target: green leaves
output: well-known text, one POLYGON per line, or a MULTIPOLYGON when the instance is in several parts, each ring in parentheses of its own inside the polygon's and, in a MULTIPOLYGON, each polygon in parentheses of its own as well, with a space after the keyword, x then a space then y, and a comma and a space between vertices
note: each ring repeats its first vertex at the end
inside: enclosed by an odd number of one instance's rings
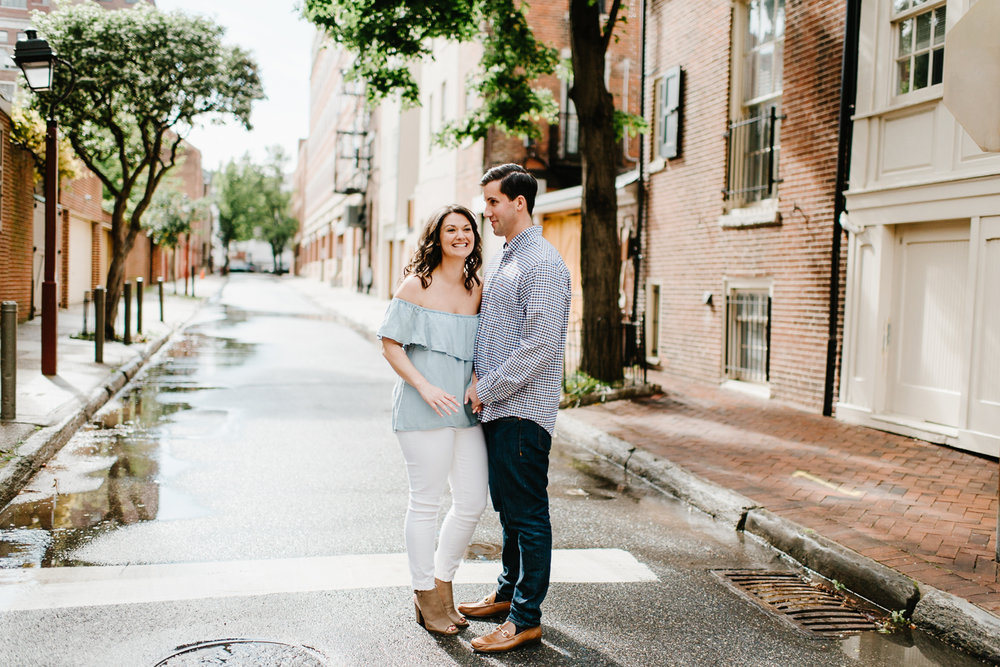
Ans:
POLYGON ((255 164, 247 154, 240 159, 229 162, 216 176, 214 181, 215 197, 219 212, 219 239, 227 250, 231 242, 251 239, 256 236, 268 242, 271 246, 276 260, 298 229, 298 222, 290 213, 291 194, 285 190, 282 170, 285 159, 278 148, 270 149, 268 161, 263 164, 255 164))
POLYGON ((539 120, 552 120, 559 111, 548 90, 533 87, 539 77, 554 72, 558 59, 556 51, 536 40, 527 22, 524 3, 503 0, 306 0, 304 11, 306 17, 357 57, 349 76, 366 81, 369 102, 374 103, 390 95, 399 94, 405 105, 420 105, 419 88, 410 67, 432 56, 432 39, 442 39, 461 42, 480 41, 485 46, 479 76, 469 84, 482 104, 461 120, 445 126, 436 139, 442 144, 455 145, 468 138, 480 139, 493 127, 515 136, 540 138, 539 120))
POLYGON ((157 245, 168 248, 175 248, 180 240, 180 236, 191 232, 193 222, 204 215, 205 207, 202 201, 194 202, 184 193, 172 187, 163 187, 155 193, 146 216, 143 221, 143 227, 157 245))
MULTIPOLYGON (((66 133, 80 159, 101 178, 117 205, 123 208, 140 174, 146 174, 146 190, 136 211, 140 217, 164 171, 173 165, 181 138, 201 117, 233 116, 249 128, 251 103, 264 97, 257 67, 244 50, 222 44, 223 28, 209 19, 176 12, 162 12, 143 2, 130 10, 108 11, 89 3, 65 4, 50 14, 35 14, 34 23, 60 56, 70 62, 78 75, 74 89, 53 109, 61 130, 66 133), (109 172, 109 161, 115 162, 114 173, 109 172)), ((35 106, 41 108, 66 95, 72 76, 64 66, 58 71, 53 93, 36 97, 35 106)), ((138 219, 132 219, 132 226, 138 228, 138 219)))

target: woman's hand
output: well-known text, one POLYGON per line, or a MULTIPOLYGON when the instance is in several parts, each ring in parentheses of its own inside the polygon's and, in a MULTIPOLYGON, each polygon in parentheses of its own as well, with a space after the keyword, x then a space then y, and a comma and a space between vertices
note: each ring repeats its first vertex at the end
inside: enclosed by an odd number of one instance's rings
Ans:
POLYGON ((443 417, 454 413, 458 413, 461 409, 461 405, 457 401, 456 397, 429 383, 424 383, 416 389, 425 401, 438 415, 443 417))

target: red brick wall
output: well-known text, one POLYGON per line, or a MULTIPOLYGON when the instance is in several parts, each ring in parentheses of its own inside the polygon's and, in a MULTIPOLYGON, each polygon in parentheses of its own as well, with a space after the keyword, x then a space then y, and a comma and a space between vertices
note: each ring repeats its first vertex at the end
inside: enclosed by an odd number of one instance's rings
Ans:
POLYGON ((649 178, 644 281, 661 282, 661 359, 664 371, 713 383, 723 380, 724 278, 768 277, 773 280, 770 368, 771 396, 817 411, 821 410, 826 368, 831 245, 844 0, 787 1, 782 112, 788 116, 782 125, 779 198, 780 226, 723 229, 718 222, 724 211, 726 144, 724 139, 729 109, 732 4, 727 0, 695 2, 655 0, 650 7, 647 110, 652 109, 652 88, 656 74, 678 64, 684 69, 682 154, 649 178), (713 306, 703 305, 703 293, 713 293, 713 306))
POLYGON ((0 301, 16 301, 18 305, 18 317, 21 322, 29 316, 33 236, 33 161, 28 153, 10 144, 10 118, 0 111, 0 150, 2 154, 2 192, 0 196, 0 301))
MULTIPOLYGON (((618 37, 609 44, 609 67, 608 89, 613 95, 616 108, 621 109, 626 102, 631 113, 639 114, 640 64, 640 37, 639 4, 638 0, 623 0, 621 14, 628 18, 627 23, 617 23, 613 34, 618 37), (629 82, 627 100, 623 94, 623 82, 627 71, 629 82), (624 64, 625 59, 630 60, 627 69, 624 64)), ((529 8, 529 24, 537 40, 561 52, 570 49, 570 33, 568 0, 557 2, 533 2, 529 8)), ((524 163, 528 153, 521 138, 507 136, 492 130, 486 141, 484 162, 486 167, 507 162, 524 163)), ((550 154, 550 127, 545 123, 541 123, 542 136, 533 147, 533 155, 549 166, 558 156, 550 154)), ((538 79, 538 85, 549 89, 557 103, 563 108, 562 82, 556 74, 538 79)), ((629 155, 637 157, 640 138, 636 137, 629 144, 629 155)), ((624 159, 619 168, 623 171, 635 168, 638 162, 624 159)), ((574 184, 579 184, 578 176, 574 184)))

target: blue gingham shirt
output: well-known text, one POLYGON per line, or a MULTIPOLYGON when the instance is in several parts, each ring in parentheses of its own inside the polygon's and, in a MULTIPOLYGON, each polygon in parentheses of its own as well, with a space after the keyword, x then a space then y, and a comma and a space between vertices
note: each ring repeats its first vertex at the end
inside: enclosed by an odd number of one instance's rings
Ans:
POLYGON ((558 252, 542 235, 542 227, 532 226, 515 236, 486 268, 479 326, 474 353, 474 365, 478 380, 478 396, 484 404, 480 417, 483 422, 514 416, 532 420, 553 434, 561 393, 564 353, 571 299, 570 274, 558 252))

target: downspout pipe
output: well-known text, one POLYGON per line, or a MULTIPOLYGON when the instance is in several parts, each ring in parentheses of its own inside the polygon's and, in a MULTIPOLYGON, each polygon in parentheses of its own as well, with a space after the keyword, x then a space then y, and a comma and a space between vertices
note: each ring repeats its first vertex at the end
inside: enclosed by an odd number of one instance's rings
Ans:
MULTIPOLYGON (((643 256, 642 251, 642 236, 646 199, 645 176, 645 137, 641 137, 639 144, 638 161, 637 203, 636 225, 634 238, 630 243, 629 251, 634 264, 633 277, 633 295, 631 320, 634 324, 638 324, 638 312, 640 273, 643 256)), ((641 23, 640 40, 640 77, 639 98, 640 114, 645 117, 646 52, 646 0, 640 0, 640 19, 641 23)), ((643 349, 642 354, 647 353, 643 349)))
POLYGON ((841 98, 839 114, 839 131, 834 205, 829 292, 829 323, 823 409, 823 416, 832 416, 837 363, 838 331, 840 304, 840 260, 843 231, 840 218, 846 210, 845 194, 849 180, 853 124, 852 118, 856 102, 861 0, 847 0, 841 78, 841 98))

